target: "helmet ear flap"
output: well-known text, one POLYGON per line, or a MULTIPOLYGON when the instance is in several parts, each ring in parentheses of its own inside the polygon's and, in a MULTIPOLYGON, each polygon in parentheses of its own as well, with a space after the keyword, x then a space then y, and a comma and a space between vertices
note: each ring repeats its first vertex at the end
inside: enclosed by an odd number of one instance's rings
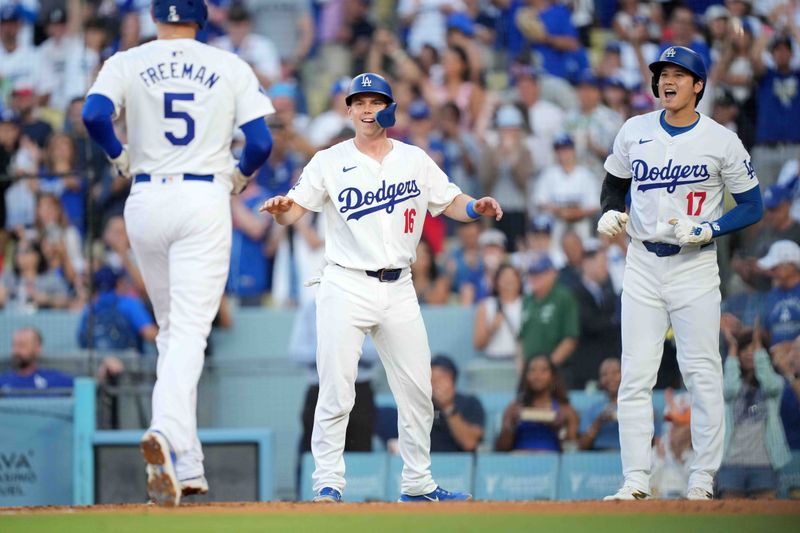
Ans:
POLYGON ((375 116, 376 121, 382 128, 386 129, 394 126, 396 120, 395 113, 397 106, 396 102, 392 102, 385 108, 377 112, 375 116))

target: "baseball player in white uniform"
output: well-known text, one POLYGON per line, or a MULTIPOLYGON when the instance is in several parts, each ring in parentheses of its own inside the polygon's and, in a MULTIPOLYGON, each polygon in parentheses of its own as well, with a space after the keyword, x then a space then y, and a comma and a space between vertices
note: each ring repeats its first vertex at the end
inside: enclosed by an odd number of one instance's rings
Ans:
POLYGON ((128 233, 159 325, 157 375, 153 396, 152 421, 140 444, 147 466, 149 497, 161 505, 178 506, 182 494, 208 492, 196 426, 196 398, 210 326, 219 306, 227 278, 232 236, 229 194, 241 192, 251 175, 267 159, 273 142, 263 117, 274 112, 271 102, 261 91, 252 69, 235 55, 195 41, 195 34, 208 17, 204 0, 154 0, 152 9, 159 39, 114 55, 104 65, 88 95, 82 116, 92 137, 104 148, 118 172, 134 181, 123 213, 128 233), (124 147, 114 134, 111 119, 124 107, 129 145, 124 147), (241 160, 237 164, 230 151, 234 127, 242 127, 246 141, 241 160))
POLYGON ((658 61, 651 63, 653 93, 661 99, 664 109, 628 119, 619 132, 605 164, 606 175, 601 194, 602 214, 597 231, 612 237, 627 227, 630 238, 623 284, 622 307, 622 381, 617 400, 624 484, 619 491, 606 499, 645 499, 650 497, 651 441, 654 433, 652 396, 667 331, 671 324, 676 338, 678 363, 692 399, 691 433, 695 457, 690 468, 687 498, 700 501, 713 498, 713 478, 722 460, 724 429, 723 422, 722 370, 719 349, 720 305, 719 276, 714 238, 758 222, 762 213, 760 189, 750 158, 737 136, 695 109, 705 89, 706 69, 700 56, 688 48, 674 46, 664 51, 658 61), (738 204, 723 216, 723 192, 727 187, 738 204), (631 192, 630 217, 625 212, 627 192, 631 192))
POLYGON ((400 501, 470 500, 470 494, 448 492, 435 484, 430 471, 430 434, 433 418, 429 345, 409 267, 414 260, 426 212, 468 222, 484 215, 501 219, 502 209, 490 196, 475 200, 461 192, 422 149, 387 138, 386 129, 394 124, 395 105, 390 85, 379 74, 365 73, 353 78, 345 101, 356 132, 355 138, 318 152, 306 166, 296 186, 285 196, 276 196, 266 201, 261 209, 274 215, 279 224, 292 224, 309 211, 324 212, 326 261, 317 295, 317 366, 321 383, 312 436, 312 452, 317 466, 313 476, 316 501, 341 501, 345 485, 343 451, 349 414, 354 402, 354 384, 365 334, 370 333, 378 350, 398 406, 399 449, 404 462, 400 501))

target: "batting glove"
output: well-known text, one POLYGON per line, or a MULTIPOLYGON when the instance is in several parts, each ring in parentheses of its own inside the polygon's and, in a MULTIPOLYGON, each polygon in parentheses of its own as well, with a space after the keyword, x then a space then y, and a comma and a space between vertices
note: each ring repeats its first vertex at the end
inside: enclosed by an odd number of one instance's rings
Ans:
POLYGON ((669 221, 673 226, 675 235, 679 242, 680 246, 693 245, 701 245, 710 242, 713 236, 713 231, 711 225, 707 222, 697 223, 684 219, 679 220, 673 219, 669 221))
POLYGON ((245 189, 249 182, 250 178, 249 176, 245 176, 241 171, 237 164, 232 177, 233 185, 232 193, 238 195, 245 189))
POLYGON ((120 154, 115 158, 109 158, 116 171, 118 175, 123 177, 127 179, 131 179, 130 162, 126 144, 124 145, 122 150, 120 154))
POLYGON ((609 210, 604 213, 598 222, 597 231, 602 234, 613 237, 623 231, 626 224, 629 218, 628 214, 614 210, 609 210))

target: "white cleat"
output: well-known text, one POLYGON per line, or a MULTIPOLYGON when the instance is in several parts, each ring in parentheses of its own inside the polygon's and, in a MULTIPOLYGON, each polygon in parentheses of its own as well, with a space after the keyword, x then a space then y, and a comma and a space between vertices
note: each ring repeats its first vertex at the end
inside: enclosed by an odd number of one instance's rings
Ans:
POLYGON ((180 481, 182 496, 183 497, 194 495, 203 495, 208 493, 209 489, 208 483, 204 475, 194 477, 180 481))
POLYGON ((713 493, 706 490, 706 489, 699 487, 693 487, 688 489, 686 498, 689 500, 699 501, 706 500, 713 500, 713 493))
POLYGON ((155 431, 146 431, 140 442, 140 447, 146 463, 147 481, 147 492, 150 499, 160 506, 173 507, 180 505, 181 491, 174 467, 175 459, 170 450, 169 444, 163 435, 155 431))
POLYGON ((614 501, 616 500, 621 501, 644 500, 650 499, 651 495, 638 489, 626 485, 621 488, 615 494, 607 496, 602 499, 605 501, 614 501))

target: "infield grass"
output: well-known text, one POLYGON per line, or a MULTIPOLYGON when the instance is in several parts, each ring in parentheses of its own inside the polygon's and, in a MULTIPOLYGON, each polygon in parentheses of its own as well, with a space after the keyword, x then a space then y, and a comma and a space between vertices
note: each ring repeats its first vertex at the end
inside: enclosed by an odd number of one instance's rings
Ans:
POLYGON ((587 514, 573 515, 502 514, 480 515, 433 514, 416 513, 412 515, 384 514, 345 515, 341 514, 236 514, 228 513, 191 515, 112 513, 59 514, 9 515, 0 516, 0 533, 92 533, 97 532, 120 533, 218 533, 279 532, 284 531, 321 533, 394 532, 420 533, 429 531, 439 533, 484 532, 493 533, 520 532, 577 533, 581 532, 600 533, 640 532, 647 533, 675 533, 714 532, 727 533, 800 532, 800 516, 706 515, 591 515, 587 514))

